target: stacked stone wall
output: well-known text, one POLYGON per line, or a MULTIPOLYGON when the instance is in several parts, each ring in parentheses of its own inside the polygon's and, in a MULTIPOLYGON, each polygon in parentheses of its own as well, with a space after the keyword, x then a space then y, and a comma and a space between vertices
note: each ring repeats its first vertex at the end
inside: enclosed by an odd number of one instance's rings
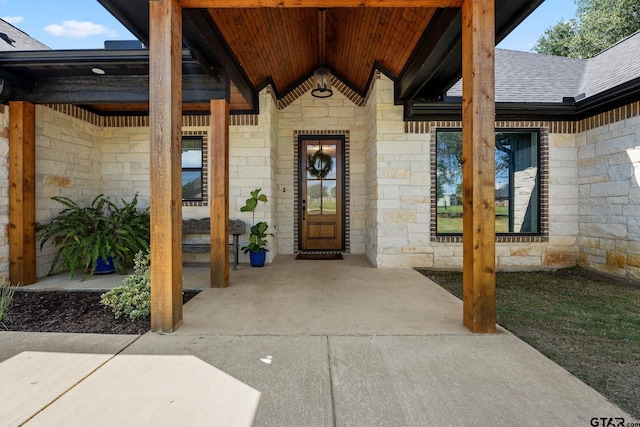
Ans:
POLYGON ((580 210, 579 224, 579 265, 640 280, 640 116, 635 116, 600 126, 578 134, 579 182, 580 210))
POLYGON ((278 193, 278 218, 280 253, 294 254, 298 249, 297 239, 300 232, 297 228, 296 184, 295 175, 297 171, 297 146, 296 134, 347 135, 349 158, 346 168, 349 175, 349 184, 347 190, 349 231, 346 237, 347 251, 352 254, 365 254, 365 219, 367 210, 365 190, 365 145, 367 137, 365 130, 365 107, 358 106, 338 91, 334 91, 333 97, 323 99, 313 98, 309 91, 298 98, 277 114, 278 156, 278 166, 276 174, 278 193))

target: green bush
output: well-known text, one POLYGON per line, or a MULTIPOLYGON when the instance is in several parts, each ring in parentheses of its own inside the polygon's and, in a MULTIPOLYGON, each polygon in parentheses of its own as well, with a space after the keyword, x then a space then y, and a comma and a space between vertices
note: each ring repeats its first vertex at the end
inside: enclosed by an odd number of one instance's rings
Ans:
POLYGON ((101 303, 106 306, 111 308, 117 320, 123 315, 128 315, 132 321, 141 318, 146 317, 150 315, 151 296, 150 275, 150 254, 143 252, 138 252, 134 259, 134 273, 123 280, 124 285, 113 289, 101 295, 101 303))
POLYGON ((50 274, 60 262, 63 271, 69 271, 69 276, 73 277, 77 269, 81 269, 90 276, 94 271, 99 257, 105 260, 112 257, 117 273, 125 274, 135 254, 140 251, 145 251, 149 249, 150 229, 149 209, 137 209, 137 193, 130 203, 123 200, 118 205, 102 194, 94 198, 89 207, 83 207, 65 196, 51 198, 66 207, 48 223, 41 225, 38 230, 42 232, 40 239, 41 248, 51 239, 57 250, 49 272, 50 274))

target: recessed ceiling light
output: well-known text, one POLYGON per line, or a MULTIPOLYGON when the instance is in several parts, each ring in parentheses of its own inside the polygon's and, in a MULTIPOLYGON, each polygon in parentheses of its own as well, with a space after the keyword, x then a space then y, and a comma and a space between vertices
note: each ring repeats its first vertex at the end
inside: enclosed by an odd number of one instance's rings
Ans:
POLYGON ((92 72, 99 75, 104 75, 105 73, 106 72, 102 69, 96 67, 91 69, 92 72))

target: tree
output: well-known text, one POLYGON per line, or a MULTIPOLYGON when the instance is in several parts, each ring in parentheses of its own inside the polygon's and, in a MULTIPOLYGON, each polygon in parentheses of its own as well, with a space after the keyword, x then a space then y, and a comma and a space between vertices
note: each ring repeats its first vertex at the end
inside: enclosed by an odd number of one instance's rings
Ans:
POLYGON ((640 30, 640 1, 636 0, 576 0, 577 4, 576 17, 568 21, 560 21, 555 26, 548 28, 533 48, 533 51, 544 54, 577 58, 591 58, 610 46, 640 30))

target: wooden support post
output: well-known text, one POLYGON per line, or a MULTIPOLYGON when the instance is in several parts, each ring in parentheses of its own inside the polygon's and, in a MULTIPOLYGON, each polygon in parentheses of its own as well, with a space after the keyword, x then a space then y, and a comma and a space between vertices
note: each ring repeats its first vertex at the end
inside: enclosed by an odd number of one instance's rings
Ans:
POLYGON ((211 177, 210 193, 211 247, 211 287, 227 287, 229 283, 229 252, 228 247, 229 225, 229 105, 226 99, 210 101, 211 113, 210 123, 211 125, 209 149, 209 154, 211 177))
POLYGON ((465 326, 475 333, 495 333, 495 122, 495 0, 465 0, 462 11, 463 140, 463 317, 465 326))
POLYGON ((9 111, 9 228, 9 272, 10 282, 12 286, 35 284, 36 278, 35 183, 35 106, 27 102, 10 102, 9 111))
POLYGON ((182 198, 181 175, 182 81, 182 11, 178 0, 150 0, 149 4, 150 10, 150 164, 151 264, 151 331, 173 332, 182 324, 182 257, 181 236, 182 198))

